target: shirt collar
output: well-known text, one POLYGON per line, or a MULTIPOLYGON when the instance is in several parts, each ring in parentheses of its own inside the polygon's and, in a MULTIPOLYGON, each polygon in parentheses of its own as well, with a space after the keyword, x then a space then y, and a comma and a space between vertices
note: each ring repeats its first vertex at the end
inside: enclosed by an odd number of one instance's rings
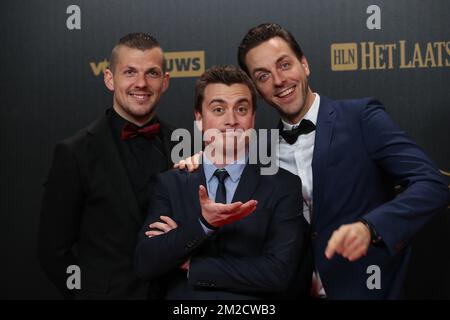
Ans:
POLYGON ((316 93, 314 93, 315 97, 313 103, 308 111, 305 115, 298 123, 294 124, 290 124, 282 120, 284 130, 291 130, 295 128, 300 124, 301 120, 305 119, 310 120, 315 126, 317 122, 318 113, 320 102, 320 96, 316 93))
MULTIPOLYGON (((225 166, 224 168, 228 173, 230 178, 234 183, 238 182, 246 165, 247 161, 247 157, 246 155, 246 160, 243 164, 242 161, 237 160, 234 162, 225 166)), ((210 181, 214 175, 214 172, 218 169, 204 153, 203 155, 203 168, 205 175, 206 181, 210 183, 210 181)))

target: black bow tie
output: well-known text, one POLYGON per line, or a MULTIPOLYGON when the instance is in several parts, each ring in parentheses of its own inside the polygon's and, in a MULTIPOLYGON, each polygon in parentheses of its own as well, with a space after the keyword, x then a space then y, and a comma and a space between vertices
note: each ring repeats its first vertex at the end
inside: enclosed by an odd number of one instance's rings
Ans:
POLYGON ((292 145, 293 144, 297 141, 298 136, 303 134, 307 134, 315 130, 316 126, 309 120, 305 119, 303 119, 297 128, 290 130, 281 130, 283 126, 282 122, 280 121, 280 134, 284 139, 286 142, 292 145))

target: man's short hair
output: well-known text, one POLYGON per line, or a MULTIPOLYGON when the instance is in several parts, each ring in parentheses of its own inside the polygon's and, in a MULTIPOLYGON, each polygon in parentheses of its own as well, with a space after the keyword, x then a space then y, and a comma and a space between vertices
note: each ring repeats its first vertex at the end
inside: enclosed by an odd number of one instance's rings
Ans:
MULTIPOLYGON (((118 49, 123 46, 130 48, 137 49, 142 51, 149 50, 155 48, 161 48, 159 43, 154 37, 147 33, 140 32, 130 33, 122 37, 119 41, 114 47, 111 52, 109 64, 109 69, 113 72, 117 64, 118 56, 118 49)), ((165 61, 163 58, 163 63, 162 67, 164 73, 165 71, 165 61)))
POLYGON ((208 69, 197 79, 195 87, 195 111, 202 113, 202 104, 204 100, 204 92, 207 85, 212 84, 224 84, 230 86, 233 84, 245 84, 249 89, 252 97, 253 113, 256 109, 257 97, 257 93, 253 83, 246 73, 239 68, 235 66, 231 65, 218 65, 212 67, 208 69))
POLYGON ((242 40, 238 48, 238 62, 240 67, 249 75, 249 71, 245 63, 245 58, 248 52, 253 48, 275 37, 279 37, 286 41, 290 47, 296 55, 299 60, 304 56, 303 52, 299 45, 291 33, 287 30, 282 27, 278 24, 274 23, 264 23, 250 29, 246 34, 242 40))

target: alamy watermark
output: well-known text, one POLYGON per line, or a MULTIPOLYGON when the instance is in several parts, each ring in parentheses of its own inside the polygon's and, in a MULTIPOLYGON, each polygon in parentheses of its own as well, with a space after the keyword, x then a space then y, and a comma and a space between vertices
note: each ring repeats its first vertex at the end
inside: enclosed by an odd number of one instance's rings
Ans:
POLYGON ((377 265, 369 265, 366 270, 366 273, 371 275, 367 278, 366 285, 369 290, 380 290, 381 288, 381 270, 379 266, 377 265))
POLYGON ((81 289, 81 270, 79 266, 77 265, 69 265, 66 270, 66 273, 71 275, 67 277, 66 283, 66 287, 70 290, 77 289, 81 289))
POLYGON ((201 125, 198 121, 194 121, 194 138, 188 130, 180 127, 172 132, 171 140, 179 142, 172 148, 171 157, 171 162, 177 163, 186 158, 191 154, 192 150, 201 150, 204 142, 205 146, 202 153, 215 163, 224 164, 228 164, 233 162, 255 164, 262 164, 261 171, 261 175, 273 175, 278 172, 279 164, 279 129, 250 129, 246 130, 238 129, 231 129, 223 131, 216 129, 209 129, 202 132, 198 129, 201 125))

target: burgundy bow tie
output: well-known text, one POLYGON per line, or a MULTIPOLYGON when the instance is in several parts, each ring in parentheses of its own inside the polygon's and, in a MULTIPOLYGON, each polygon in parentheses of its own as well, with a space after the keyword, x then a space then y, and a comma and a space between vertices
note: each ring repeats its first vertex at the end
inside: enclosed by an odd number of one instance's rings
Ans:
POLYGON ((128 140, 140 135, 148 139, 153 139, 160 131, 160 124, 158 123, 154 123, 140 128, 137 126, 131 123, 127 122, 123 127, 121 133, 121 139, 124 140, 128 140))

